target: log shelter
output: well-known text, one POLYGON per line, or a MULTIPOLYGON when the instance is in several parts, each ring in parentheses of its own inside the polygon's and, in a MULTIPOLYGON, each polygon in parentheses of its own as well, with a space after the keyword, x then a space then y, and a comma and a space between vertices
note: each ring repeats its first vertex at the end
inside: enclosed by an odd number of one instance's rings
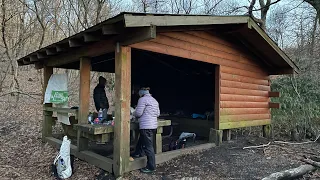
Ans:
MULTIPOLYGON (((134 125, 130 124, 130 104, 132 84, 139 83, 141 79, 151 84, 151 89, 158 98, 161 110, 175 108, 175 103, 181 102, 181 107, 194 110, 204 104, 210 109, 214 109, 214 120, 195 120, 191 118, 171 118, 161 117, 156 137, 156 143, 161 143, 162 126, 169 126, 171 121, 181 123, 185 131, 195 131, 209 137, 209 143, 197 146, 200 149, 213 147, 214 143, 219 145, 224 137, 228 141, 231 137, 231 129, 253 126, 262 126, 265 137, 270 134, 271 115, 270 108, 279 108, 280 104, 270 102, 270 97, 279 97, 279 92, 271 92, 269 75, 293 74, 298 72, 298 68, 295 64, 249 16, 213 16, 130 13, 125 12, 83 31, 34 52, 18 60, 19 66, 34 65, 36 69, 43 69, 44 85, 43 90, 45 91, 49 78, 53 73, 53 68, 78 69, 80 73, 80 101, 78 110, 52 107, 52 104, 44 104, 44 116, 42 126, 42 137, 43 141, 59 147, 62 141, 52 137, 53 111, 74 113, 78 123, 71 128, 77 131, 77 145, 71 145, 71 153, 80 158, 118 176, 122 175, 126 172, 144 167, 146 162, 146 158, 141 158, 129 163, 130 131, 134 125), (89 112, 90 88, 90 71, 108 72, 115 73, 115 123, 114 128, 95 127, 87 123, 87 116, 89 112), (88 139, 98 139, 105 142, 111 140, 108 133, 113 133, 113 159, 105 157, 88 150, 88 139), (193 79, 174 72, 180 71, 186 74, 207 74, 193 79), (176 71, 165 69, 161 66, 170 67, 176 71), (189 103, 191 106, 182 106, 189 103)), ((156 163, 161 163, 179 155, 188 149, 162 152, 160 144, 156 148, 156 163)))

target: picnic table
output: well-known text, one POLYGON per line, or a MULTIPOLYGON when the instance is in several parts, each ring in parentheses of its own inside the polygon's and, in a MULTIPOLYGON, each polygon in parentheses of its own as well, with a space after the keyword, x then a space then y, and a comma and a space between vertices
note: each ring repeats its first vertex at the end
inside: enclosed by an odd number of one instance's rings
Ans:
MULTIPOLYGON (((110 125, 98 124, 74 124, 73 127, 74 130, 77 130, 78 134, 79 134, 83 137, 97 142, 102 143, 110 142, 112 139, 114 131, 114 126, 110 125)), ((161 153, 162 151, 162 139, 163 127, 166 126, 171 126, 171 120, 159 119, 158 120, 158 126, 155 137, 155 152, 157 153, 161 153)), ((137 141, 138 137, 139 123, 137 122, 131 122, 130 125, 130 131, 132 132, 133 140, 137 141)))

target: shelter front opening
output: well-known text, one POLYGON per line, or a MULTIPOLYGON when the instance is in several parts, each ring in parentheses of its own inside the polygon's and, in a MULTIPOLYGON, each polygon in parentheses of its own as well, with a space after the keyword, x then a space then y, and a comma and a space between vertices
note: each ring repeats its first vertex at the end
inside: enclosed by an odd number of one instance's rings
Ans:
POLYGON ((208 137, 210 129, 214 127, 214 108, 215 100, 214 96, 215 92, 215 65, 183 58, 146 51, 133 49, 132 52, 132 86, 147 86, 151 88, 152 95, 158 100, 160 107, 162 119, 171 119, 174 126, 174 134, 178 135, 182 132, 189 132, 196 133, 197 136, 208 137))

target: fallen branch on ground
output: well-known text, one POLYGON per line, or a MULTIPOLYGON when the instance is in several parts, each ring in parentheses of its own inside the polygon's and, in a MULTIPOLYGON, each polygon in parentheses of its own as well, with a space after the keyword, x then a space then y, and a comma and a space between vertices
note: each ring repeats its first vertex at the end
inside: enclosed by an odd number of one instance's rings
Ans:
POLYGON ((296 168, 291 169, 279 172, 274 173, 269 176, 262 179, 263 180, 279 180, 292 179, 298 177, 299 177, 305 174, 313 171, 317 169, 317 168, 312 165, 306 164, 308 165, 302 165, 296 168))
POLYGON ((318 156, 310 156, 309 160, 310 159, 314 161, 319 162, 320 162, 320 157, 318 156))
POLYGON ((308 156, 304 154, 304 155, 301 156, 305 159, 310 159, 317 162, 320 162, 320 157, 318 156, 312 155, 314 156, 308 156))
POLYGON ((320 168, 320 162, 317 162, 310 159, 302 159, 300 160, 306 163, 314 166, 318 168, 320 168))
POLYGON ((270 142, 267 144, 266 144, 255 146, 251 146, 243 147, 243 149, 247 149, 256 148, 266 147, 270 145, 272 143, 270 142))
POLYGON ((298 143, 294 143, 282 141, 274 141, 274 143, 286 144, 293 145, 299 145, 313 143, 317 141, 320 137, 320 133, 314 141, 310 141, 298 143))

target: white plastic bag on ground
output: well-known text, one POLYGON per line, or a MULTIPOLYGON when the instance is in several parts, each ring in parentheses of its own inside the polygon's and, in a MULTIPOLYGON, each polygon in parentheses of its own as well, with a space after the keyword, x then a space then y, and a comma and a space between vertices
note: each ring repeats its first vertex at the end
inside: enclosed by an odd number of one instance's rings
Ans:
POLYGON ((56 157, 54 161, 54 165, 56 165, 57 171, 59 178, 64 179, 69 178, 72 174, 72 170, 70 156, 70 147, 71 141, 66 137, 68 136, 64 136, 62 144, 60 148, 59 154, 56 157))

